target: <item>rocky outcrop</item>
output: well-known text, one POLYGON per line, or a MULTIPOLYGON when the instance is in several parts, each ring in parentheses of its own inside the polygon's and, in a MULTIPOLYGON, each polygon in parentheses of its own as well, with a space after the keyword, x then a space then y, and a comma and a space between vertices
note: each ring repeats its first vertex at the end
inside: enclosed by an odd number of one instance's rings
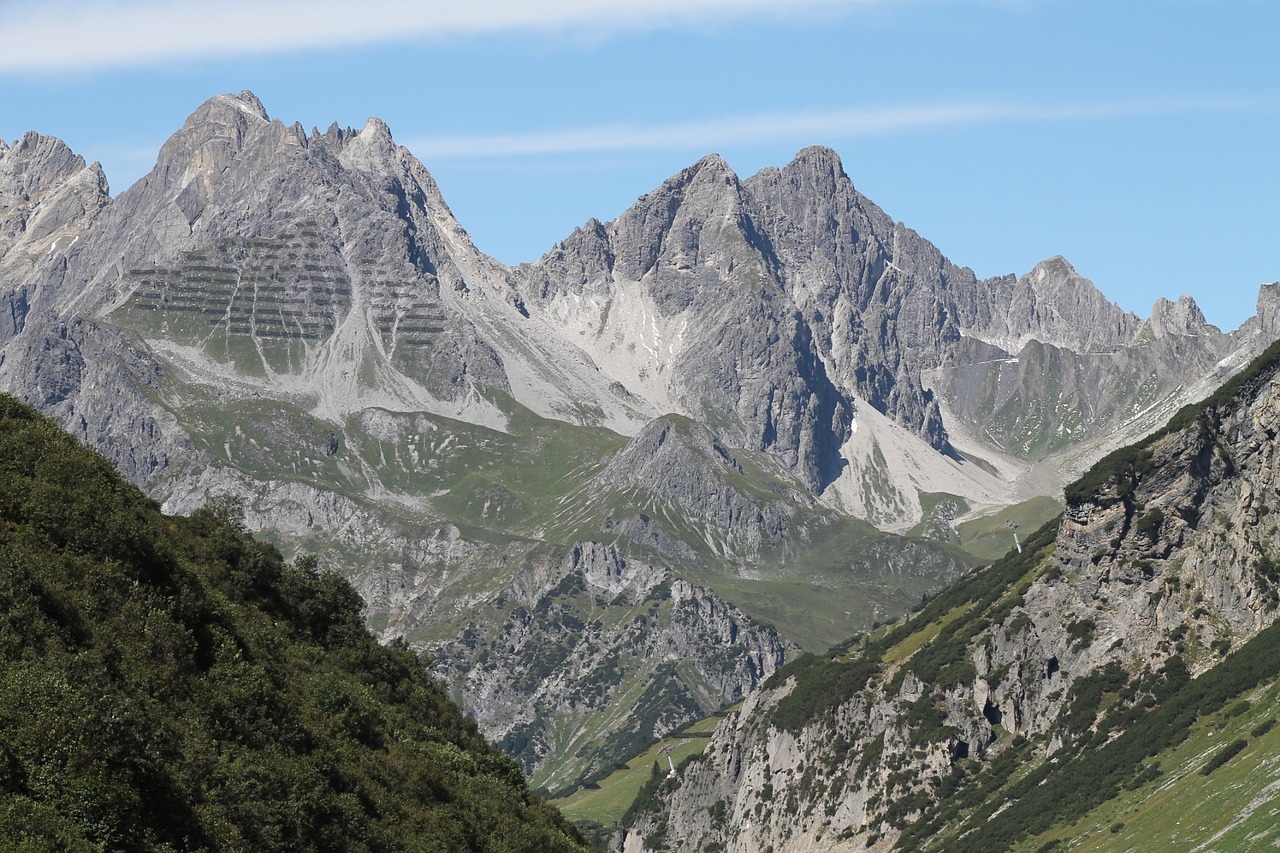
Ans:
POLYGON ((653 516, 660 516, 697 527, 699 538, 712 543, 719 556, 750 560, 757 556, 763 544, 782 541, 789 534, 789 521, 800 508, 813 508, 816 502, 799 488, 771 494, 772 500, 753 491, 743 466, 720 439, 700 424, 679 416, 666 416, 652 422, 611 459, 590 485, 593 496, 604 502, 614 495, 626 495, 629 503, 643 506, 650 511, 649 520, 637 527, 634 522, 618 524, 611 521, 605 526, 628 535, 634 532, 637 545, 652 537, 656 545, 664 525, 653 516))
POLYGON ((609 774, 619 757, 752 692, 784 662, 788 649, 774 628, 759 625, 710 590, 673 577, 667 570, 626 557, 611 546, 583 541, 575 545, 555 570, 543 574, 535 587, 519 581, 477 608, 458 638, 436 649, 436 670, 455 681, 466 705, 493 739, 519 759, 537 785, 554 792, 609 774))
POLYGON ((1067 508, 1054 538, 1044 534, 1027 542, 1028 554, 996 566, 989 581, 976 578, 885 639, 824 662, 797 663, 718 728, 704 756, 664 789, 661 814, 644 816, 614 840, 628 851, 642 839, 676 850, 884 850, 902 835, 907 848, 947 846, 928 832, 964 833, 955 816, 937 821, 948 799, 971 797, 966 788, 1010 772, 1005 753, 1033 764, 1049 756, 1072 756, 1102 719, 1123 719, 1123 709, 1156 707, 1182 672, 1203 673, 1275 621, 1280 611, 1280 581, 1274 545, 1280 532, 1275 496, 1280 479, 1276 440, 1280 427, 1280 347, 1273 347, 1243 377, 1177 418, 1157 437, 1109 456, 1068 490, 1067 508), (1109 709, 1100 704, 1103 691, 1117 697, 1109 709))
POLYGON ((21 398, 54 419, 60 426, 106 457, 129 481, 159 486, 184 473, 196 470, 208 460, 192 443, 171 412, 153 403, 162 376, 160 364, 140 340, 111 326, 80 319, 64 320, 44 314, 31 318, 25 333, 5 349, 0 365, 0 384, 19 389, 21 398))

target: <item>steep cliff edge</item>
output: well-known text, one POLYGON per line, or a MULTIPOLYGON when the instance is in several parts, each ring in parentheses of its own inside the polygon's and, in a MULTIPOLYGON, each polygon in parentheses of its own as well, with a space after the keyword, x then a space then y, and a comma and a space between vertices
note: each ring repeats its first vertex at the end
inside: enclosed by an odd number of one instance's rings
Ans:
POLYGON ((1197 716, 1214 715, 1227 701, 1280 678, 1276 631, 1280 584, 1275 543, 1280 532, 1275 495, 1280 484, 1280 349, 1279 343, 1204 403, 1184 409, 1156 436, 1108 456, 1068 489, 1065 516, 1026 541, 1023 551, 944 592, 917 616, 824 659, 804 657, 786 668, 719 729, 703 756, 655 793, 654 810, 636 817, 615 843, 631 851, 644 839, 678 850, 991 850, 1075 818, 1127 787, 1140 788, 1162 772, 1148 758, 1180 742, 1197 716))

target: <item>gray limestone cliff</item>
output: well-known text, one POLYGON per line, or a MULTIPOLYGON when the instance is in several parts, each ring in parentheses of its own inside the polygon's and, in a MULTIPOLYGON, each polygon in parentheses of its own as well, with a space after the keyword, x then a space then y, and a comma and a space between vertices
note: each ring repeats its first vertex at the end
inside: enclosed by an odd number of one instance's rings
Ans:
MULTIPOLYGON (((1026 551, 955 587, 913 621, 826 660, 807 659, 783 671, 718 728, 706 752, 658 791, 658 811, 641 815, 613 840, 621 850, 663 843, 669 850, 786 851, 921 849, 976 849, 958 840, 1002 811, 971 789, 996 791, 1017 765, 1045 769, 1039 778, 1052 778, 1054 762, 1087 761, 1093 731, 1115 740, 1192 678, 1208 672, 1274 623, 1280 611, 1280 573, 1276 569, 1280 475, 1280 348, 1274 346, 1243 375, 1198 407, 1190 407, 1153 438, 1109 456, 1069 489, 1061 523, 1028 540, 1026 551), (982 807, 969 824, 966 811, 949 810, 952 801, 982 807)), ((998 822, 981 831, 999 838, 998 822)))
MULTIPOLYGON (((789 165, 740 180, 719 157, 710 156, 666 181, 610 224, 592 220, 536 263, 517 269, 517 285, 532 316, 551 318, 609 376, 637 397, 714 425, 734 446, 771 451, 797 472, 809 488, 833 503, 911 518, 918 506, 906 479, 911 466, 889 461, 890 479, 904 486, 900 495, 877 494, 868 485, 868 459, 850 444, 859 406, 868 406, 919 438, 943 459, 969 457, 1023 470, 1024 480, 1068 479, 1109 448, 1152 431, 1179 406, 1204 394, 1270 342, 1247 328, 1228 336, 1204 322, 1194 302, 1158 303, 1146 322, 1114 305, 1061 256, 1044 261, 1027 274, 980 280, 858 193, 834 151, 815 146, 800 152, 789 165)), ((983 503, 983 487, 954 472, 947 490, 983 503)))
POLYGON ((454 681, 463 700, 499 746, 517 757, 538 786, 555 793, 609 774, 618 760, 664 735, 751 693, 784 662, 789 650, 774 628, 761 626, 708 589, 673 577, 669 571, 632 559, 601 543, 581 542, 533 587, 517 582, 474 609, 459 637, 435 650, 437 672, 454 681))

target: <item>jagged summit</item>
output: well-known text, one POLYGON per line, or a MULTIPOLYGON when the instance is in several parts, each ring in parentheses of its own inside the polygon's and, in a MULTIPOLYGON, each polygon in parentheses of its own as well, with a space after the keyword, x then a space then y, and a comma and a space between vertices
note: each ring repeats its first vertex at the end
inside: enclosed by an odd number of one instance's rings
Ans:
POLYGON ((1216 327, 1210 326, 1199 307, 1191 296, 1185 294, 1180 296, 1176 302, 1162 298, 1157 300, 1152 307, 1150 317, 1146 323, 1148 328, 1157 336, 1176 335, 1186 336, 1203 334, 1210 331, 1217 332, 1216 327))
POLYGON ((1079 275, 1071 264, 1060 255, 1038 263, 1027 275, 1019 278, 1008 297, 1010 302, 1007 325, 1009 336, 1007 350, 1016 353, 1029 339, 1081 351, 1110 348, 1132 340, 1141 322, 1135 315, 1125 312, 1104 296, 1091 281, 1079 275))
POLYGON ((238 94, 224 94, 215 96, 205 103, 201 109, 211 109, 217 106, 229 106, 266 121, 270 118, 264 106, 260 100, 252 91, 243 90, 238 94))
POLYGON ((56 296, 52 283, 46 283, 40 270, 65 266, 67 253, 72 251, 110 201, 109 186, 99 163, 86 164, 83 157, 57 138, 28 131, 11 146, 0 147, 0 318, 0 347, 22 330, 29 312, 45 309, 56 296))
POLYGON ((711 152, 701 158, 686 171, 692 170, 695 174, 707 171, 724 176, 733 175, 736 179, 736 175, 727 161, 719 153, 711 152))
POLYGON ((70 178, 86 168, 85 160, 58 138, 28 131, 11 146, 0 141, 0 191, 7 195, 37 195, 49 189, 55 184, 70 178))
POLYGON ((381 119, 370 117, 362 129, 341 128, 335 121, 323 135, 314 127, 309 136, 300 123, 285 125, 280 119, 271 117, 259 99, 252 92, 246 91, 237 95, 227 94, 215 96, 196 109, 161 149, 158 166, 164 165, 167 174, 177 169, 181 183, 188 183, 195 174, 213 175, 229 169, 232 162, 244 157, 261 159, 265 153, 277 162, 286 161, 291 148, 312 152, 318 157, 322 151, 340 157, 355 144, 360 150, 348 159, 358 161, 359 166, 391 173, 396 168, 417 172, 420 178, 426 176, 426 170, 407 151, 394 143, 390 129, 381 119))
POLYGON ((810 187, 824 194, 831 194, 837 191, 838 185, 845 183, 852 189, 852 182, 844 169, 842 161, 837 152, 827 146, 816 145, 801 149, 781 171, 788 179, 804 181, 810 187))

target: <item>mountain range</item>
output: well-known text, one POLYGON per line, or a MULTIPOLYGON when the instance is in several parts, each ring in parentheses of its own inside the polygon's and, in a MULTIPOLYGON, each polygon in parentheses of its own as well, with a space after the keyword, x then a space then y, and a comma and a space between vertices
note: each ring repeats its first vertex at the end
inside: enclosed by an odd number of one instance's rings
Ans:
POLYGON ((163 145, 151 173, 113 198, 103 174, 55 139, 30 132, 0 153, 0 387, 39 408, 174 513, 191 513, 219 495, 243 500, 246 522, 291 554, 310 553, 353 580, 373 630, 430 652, 435 672, 541 788, 558 792, 599 777, 637 745, 750 694, 801 648, 818 652, 938 592, 1011 544, 1005 521, 1032 528, 1058 512, 1061 488, 1107 452, 1156 430, 1183 405, 1206 396, 1280 335, 1280 286, 1262 287, 1256 316, 1229 334, 1208 325, 1191 299, 1157 302, 1147 320, 1122 311, 1058 257, 1022 275, 981 280, 859 194, 832 150, 806 148, 790 164, 742 179, 713 154, 670 178, 609 224, 590 220, 536 262, 510 267, 478 252, 425 169, 376 118, 358 130, 284 125, 248 92, 211 98, 163 145))
POLYGON ((1024 548, 949 589, 911 618, 854 639, 826 656, 797 658, 719 724, 706 749, 672 774, 656 772, 613 840, 615 850, 729 851, 1254 850, 1275 845, 1276 703, 1280 693, 1280 578, 1276 561, 1276 438, 1280 415, 1280 346, 1278 342, 1205 402, 1184 408, 1155 435, 1108 455, 1066 490, 1065 512, 1026 541, 1024 548))

